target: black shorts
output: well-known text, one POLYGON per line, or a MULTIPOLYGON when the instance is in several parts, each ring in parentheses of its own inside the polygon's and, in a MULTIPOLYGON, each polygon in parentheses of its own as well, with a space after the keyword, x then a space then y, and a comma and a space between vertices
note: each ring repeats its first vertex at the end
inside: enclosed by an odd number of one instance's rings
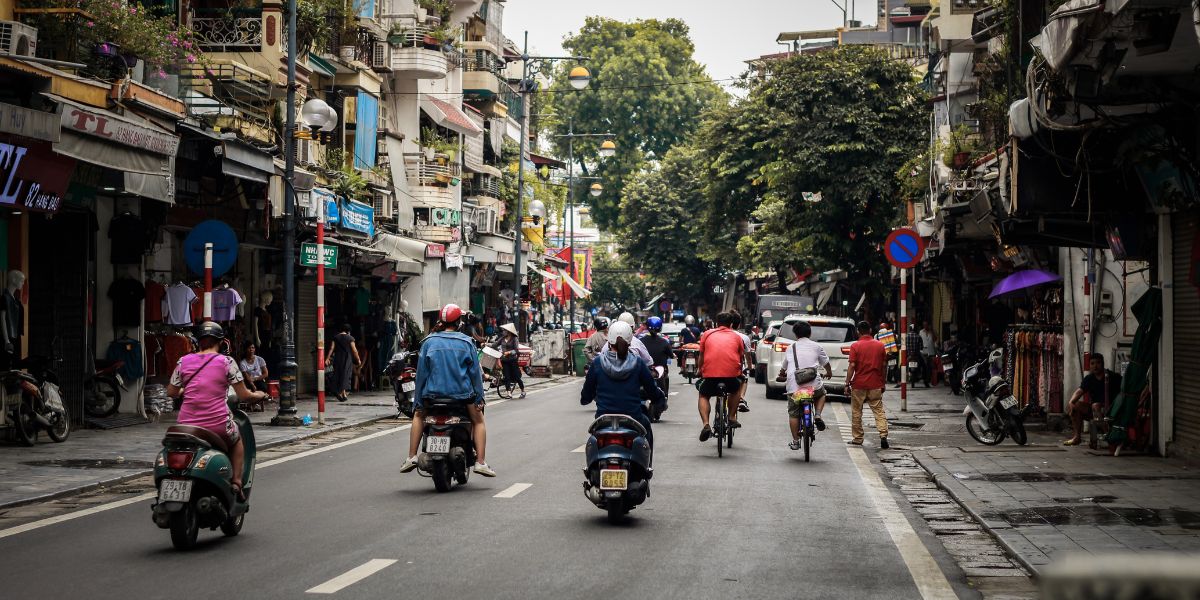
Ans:
POLYGON ((725 395, 736 393, 740 388, 744 380, 742 377, 726 377, 722 378, 709 378, 703 379, 699 387, 699 394, 709 397, 722 395, 719 386, 723 383, 725 388, 724 393, 725 395))

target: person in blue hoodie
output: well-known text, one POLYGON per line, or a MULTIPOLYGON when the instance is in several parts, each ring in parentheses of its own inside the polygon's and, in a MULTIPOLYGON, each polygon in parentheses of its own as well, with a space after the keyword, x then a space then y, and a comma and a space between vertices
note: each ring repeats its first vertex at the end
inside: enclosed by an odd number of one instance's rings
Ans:
POLYGON ((417 458, 424 422, 424 403, 429 400, 438 399, 466 404, 469 417, 473 425, 473 439, 476 449, 475 473, 488 477, 495 477, 496 473, 485 463, 486 443, 486 430, 483 413, 484 397, 481 369, 474 340, 460 331, 464 326, 463 311, 457 305, 447 304, 440 312, 441 329, 422 340, 418 361, 415 385, 413 426, 411 427, 408 457, 400 469, 401 474, 417 469, 417 458))
POLYGON ((640 390, 644 390, 651 402, 665 402, 665 397, 657 385, 647 365, 629 350, 633 334, 632 326, 618 320, 609 326, 608 343, 610 350, 597 356, 588 371, 581 395, 581 406, 596 402, 596 417, 606 414, 622 414, 633 418, 643 425, 647 432, 647 439, 652 449, 654 444, 650 418, 644 411, 640 390))

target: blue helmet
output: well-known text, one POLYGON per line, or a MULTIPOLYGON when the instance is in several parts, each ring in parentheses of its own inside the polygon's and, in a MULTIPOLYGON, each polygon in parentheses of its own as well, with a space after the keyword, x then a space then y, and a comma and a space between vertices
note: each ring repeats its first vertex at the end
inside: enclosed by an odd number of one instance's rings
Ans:
POLYGON ((656 316, 652 316, 647 319, 646 324, 649 331, 657 332, 661 331, 663 326, 663 322, 661 318, 656 316))

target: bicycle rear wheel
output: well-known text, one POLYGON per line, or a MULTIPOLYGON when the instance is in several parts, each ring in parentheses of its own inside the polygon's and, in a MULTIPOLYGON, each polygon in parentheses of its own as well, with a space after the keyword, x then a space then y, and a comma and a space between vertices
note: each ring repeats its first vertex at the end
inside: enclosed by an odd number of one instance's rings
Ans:
POLYGON ((802 440, 805 462, 810 462, 810 454, 811 442, 813 435, 811 430, 805 426, 805 430, 802 434, 802 440))

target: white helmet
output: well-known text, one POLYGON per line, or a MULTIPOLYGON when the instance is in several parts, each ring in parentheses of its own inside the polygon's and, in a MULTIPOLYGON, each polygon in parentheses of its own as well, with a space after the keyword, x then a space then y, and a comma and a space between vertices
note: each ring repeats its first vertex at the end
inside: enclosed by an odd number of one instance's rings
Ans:
POLYGON ((689 325, 693 325, 695 322, 695 317, 689 314, 690 315, 686 315, 686 316, 684 320, 685 324, 689 325))
POLYGON ((608 331, 607 340, 610 346, 615 346, 617 340, 622 338, 627 341, 631 341, 633 334, 632 326, 622 320, 618 320, 610 325, 608 331))
POLYGON ((635 317, 629 312, 623 312, 618 316, 618 321, 626 323, 632 327, 636 325, 635 317))

